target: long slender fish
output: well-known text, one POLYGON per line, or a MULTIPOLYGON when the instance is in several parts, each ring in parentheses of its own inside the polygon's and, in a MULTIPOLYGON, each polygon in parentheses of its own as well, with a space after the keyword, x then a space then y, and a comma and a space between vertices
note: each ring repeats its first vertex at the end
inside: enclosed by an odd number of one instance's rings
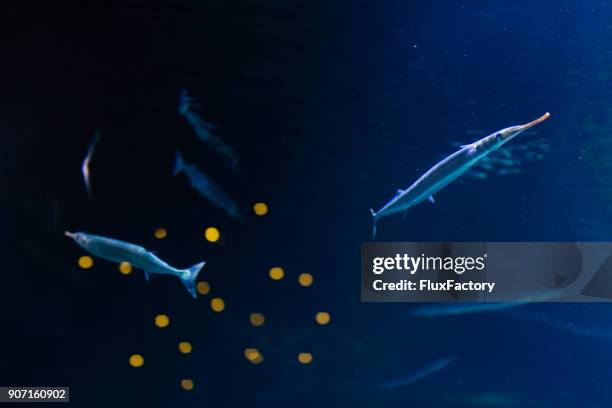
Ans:
POLYGON ((186 162, 183 158, 181 153, 177 149, 174 175, 180 173, 181 171, 185 173, 193 189, 205 198, 223 210, 231 217, 240 221, 244 220, 238 206, 226 192, 214 183, 202 172, 195 166, 186 162))
MULTIPOLYGON (((187 90, 183 89, 179 97, 178 113, 185 117, 193 129, 198 139, 218 154, 225 157, 232 167, 237 168, 239 161, 239 157, 232 147, 219 137, 212 132, 215 126, 205 121, 200 114, 192 109, 192 102, 194 98, 190 97, 187 90)), ((197 103, 195 106, 198 107, 197 103)))
POLYGON ((378 211, 370 210, 373 217, 373 228, 372 237, 376 236, 376 224, 381 217, 404 211, 427 199, 433 204, 434 200, 433 195, 467 171, 482 158, 494 151, 524 131, 547 119, 550 115, 547 111, 543 116, 527 124, 509 127, 498 131, 473 143, 461 146, 460 150, 440 161, 424 174, 406 190, 398 190, 396 195, 378 211))
POLYGON ((392 380, 379 384, 378 389, 391 389, 405 386, 430 375, 445 368, 451 363, 459 357, 454 357, 450 357, 437 359, 418 369, 413 372, 408 376, 402 379, 392 380))
POLYGON ((410 314, 411 316, 420 317, 435 317, 452 316, 496 311, 505 310, 521 306, 530 302, 524 301, 509 301, 511 302, 465 303, 454 303, 448 304, 444 303, 424 306, 414 309, 410 314))
POLYGON ((183 283, 188 291, 195 299, 196 295, 196 280, 199 273, 205 262, 199 263, 187 269, 178 269, 171 266, 157 257, 156 255, 142 247, 133 244, 110 238, 79 232, 72 233, 66 230, 65 235, 71 238, 80 246, 91 254, 104 259, 115 262, 128 262, 133 266, 144 270, 145 276, 148 282, 149 274, 164 274, 177 276, 183 283))
POLYGON ((94 138, 89 147, 85 158, 82 163, 81 170, 85 185, 86 190, 88 195, 90 199, 93 199, 91 186, 91 182, 90 177, 91 177, 90 164, 97 145, 100 139, 100 131, 95 131, 94 138))

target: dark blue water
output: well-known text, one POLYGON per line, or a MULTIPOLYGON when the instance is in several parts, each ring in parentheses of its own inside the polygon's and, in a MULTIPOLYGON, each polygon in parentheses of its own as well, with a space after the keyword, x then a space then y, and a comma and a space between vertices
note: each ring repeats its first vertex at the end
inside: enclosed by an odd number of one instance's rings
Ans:
POLYGON ((435 206, 426 202, 409 210, 405 220, 398 216, 380 220, 377 239, 387 241, 611 241, 612 210, 612 140, 609 129, 612 118, 612 3, 605 1, 542 1, 537 2, 253 1, 110 2, 74 8, 52 5, 4 10, 0 164, 3 271, 0 305, 0 385, 70 385, 72 406, 195 407, 211 406, 470 407, 612 407, 610 338, 559 329, 569 322, 612 333, 611 307, 603 304, 527 305, 523 310, 561 323, 491 314, 420 320, 405 317, 411 305, 360 303, 360 243, 371 238, 370 206, 376 209, 461 143, 468 143, 502 128, 527 122, 549 111, 552 118, 510 143, 551 146, 542 158, 521 163, 517 174, 458 180, 437 194, 435 206), (92 270, 79 270, 76 259, 84 253, 62 234, 67 229, 107 235, 143 245, 173 265, 185 267, 207 259, 201 278, 211 283, 211 294, 192 300, 176 278, 155 276, 146 284, 140 270, 123 277, 114 264, 97 259, 92 270), (248 217, 244 225, 234 221, 193 192, 184 178, 171 176, 177 147, 235 197, 248 217), (177 110, 178 94, 185 87, 198 99, 205 117, 242 157, 239 173, 199 142, 177 110), (88 200, 78 169, 97 128, 102 136, 93 167, 94 201, 88 200), (437 358, 459 357, 445 368, 405 387, 380 391, 379 383, 408 377, 437 358), (207 226, 217 226, 223 237, 218 244, 207 243, 202 233, 207 226), (243 357, 245 347, 258 347, 265 360, 253 365, 243 357), (271 211, 264 218, 252 215, 252 203, 266 201, 271 211), (169 314, 171 325, 163 331, 152 324, 156 313, 169 314), (252 311, 265 313, 266 325, 253 328, 247 319, 252 311), (216 295, 226 300, 225 311, 214 314, 208 303, 216 295), (286 270, 283 281, 270 281, 267 270, 278 265, 286 270), (327 310, 333 318, 328 326, 316 325, 313 314, 327 310), (315 276, 312 287, 299 287, 296 277, 304 271, 315 276), (137 352, 145 357, 144 367, 131 368, 127 358, 137 352), (185 339, 193 344, 193 353, 181 356, 176 345, 185 339), (305 366, 296 360, 298 352, 312 352, 313 362, 305 366), (195 389, 186 392, 178 386, 183 377, 194 380, 195 389), (152 232, 163 225, 169 237, 157 241, 152 232))

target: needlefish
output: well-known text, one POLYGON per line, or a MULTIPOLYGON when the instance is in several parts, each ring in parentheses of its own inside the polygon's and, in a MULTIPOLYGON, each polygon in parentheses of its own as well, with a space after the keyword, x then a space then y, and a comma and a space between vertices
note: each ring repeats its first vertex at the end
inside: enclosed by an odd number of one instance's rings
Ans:
POLYGON ((183 283, 190 294, 195 298, 196 296, 196 280, 199 273, 206 262, 201 262, 187 269, 178 269, 171 266, 159 258, 153 253, 140 246, 111 238, 80 232, 73 232, 66 231, 65 235, 73 240, 80 246, 91 254, 104 259, 115 262, 128 262, 133 266, 143 270, 147 281, 149 280, 149 274, 164 274, 177 276, 183 283))
POLYGON ((377 221, 382 217, 401 212, 405 212, 407 209, 427 200, 434 204, 434 194, 449 184, 472 167, 480 160, 526 130, 547 119, 550 115, 547 111, 543 116, 531 122, 521 125, 505 128, 470 144, 464 145, 456 152, 440 161, 424 174, 408 188, 404 190, 397 190, 397 194, 378 211, 370 209, 373 219, 372 237, 375 238, 377 221))

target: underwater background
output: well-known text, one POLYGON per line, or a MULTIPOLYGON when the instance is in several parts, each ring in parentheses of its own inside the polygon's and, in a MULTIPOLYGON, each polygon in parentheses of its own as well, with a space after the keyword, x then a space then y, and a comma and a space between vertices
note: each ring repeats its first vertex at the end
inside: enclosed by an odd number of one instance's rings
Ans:
POLYGON ((0 385, 71 386, 71 405, 82 407, 330 406, 341 407, 612 407, 612 306, 605 304, 535 304, 521 307, 522 314, 487 313, 434 319, 410 318, 411 303, 360 303, 360 246, 371 237, 370 207, 377 209, 400 188, 406 188, 433 164, 456 149, 507 126, 525 123, 549 111, 551 119, 511 141, 505 153, 436 194, 436 204, 423 203, 409 210, 406 217, 389 217, 379 221, 377 241, 612 241, 612 205, 612 1, 256 1, 182 0, 3 6, 0 151, 2 275, 0 303, 0 385), (147 284, 140 269, 121 274, 116 264, 96 258, 88 269, 78 266, 84 251, 64 236, 64 230, 89 232, 137 243, 181 269, 206 259, 200 278, 211 286, 194 301, 175 277, 153 276, 147 284), (235 221, 196 193, 183 175, 172 175, 177 148, 239 202, 245 221, 235 221), (178 110, 179 93, 185 88, 199 102, 201 114, 241 158, 238 171, 200 142, 178 110), (408 385, 387 389, 379 384, 408 377, 439 358, 455 358, 448 366, 408 385), (102 135, 91 164, 92 201, 87 195, 79 168, 96 131, 102 135), (221 239, 210 243, 203 231, 217 227, 221 239), (262 313, 266 322, 258 327, 249 321, 251 313, 262 313), (266 203, 266 215, 254 214, 254 203, 266 203), (283 279, 270 279, 269 270, 282 267, 283 279), (156 326, 158 315, 169 316, 168 327, 156 326), (212 298, 225 302, 221 312, 210 307, 212 298), (321 325, 315 315, 328 312, 331 321, 321 325), (136 353, 145 360, 140 368, 130 365, 136 353), (179 342, 190 342, 191 352, 179 351, 179 342), (312 274, 312 285, 299 280, 302 273, 312 274), (257 348, 258 358, 249 358, 247 349, 257 348))

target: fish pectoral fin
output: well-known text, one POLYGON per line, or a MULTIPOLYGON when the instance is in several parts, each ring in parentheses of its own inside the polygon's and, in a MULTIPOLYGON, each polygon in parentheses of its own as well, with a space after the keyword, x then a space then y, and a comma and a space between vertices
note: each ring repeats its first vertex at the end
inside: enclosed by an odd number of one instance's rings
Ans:
POLYGON ((144 276, 146 281, 149 282, 149 273, 145 271, 144 272, 144 276))
POLYGON ((433 204, 435 204, 435 200, 433 196, 434 195, 430 195, 428 198, 428 201, 433 204))
POLYGON ((409 210, 404 210, 406 211, 403 211, 402 215, 402 219, 405 219, 407 215, 408 211, 409 210))

